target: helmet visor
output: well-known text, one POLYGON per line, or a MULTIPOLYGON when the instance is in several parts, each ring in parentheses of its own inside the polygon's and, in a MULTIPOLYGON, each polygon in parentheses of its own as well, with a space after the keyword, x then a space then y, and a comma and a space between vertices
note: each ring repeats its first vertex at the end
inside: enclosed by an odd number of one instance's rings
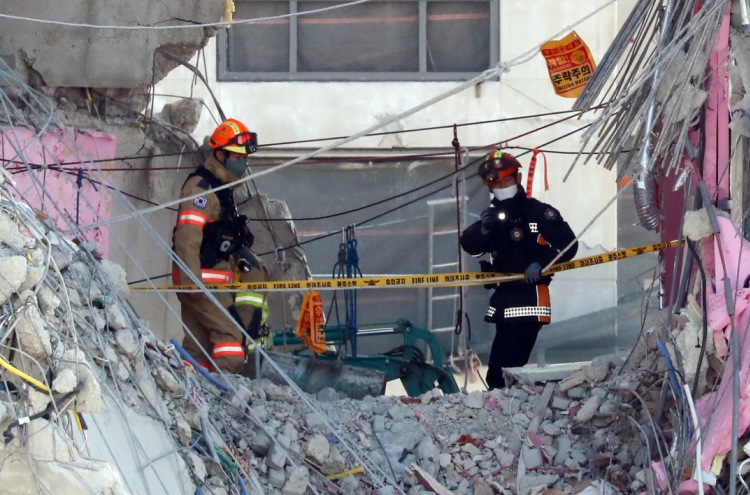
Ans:
POLYGON ((247 154, 251 154, 256 152, 258 147, 257 134, 252 132, 245 132, 238 134, 229 140, 227 144, 223 148, 228 151, 247 154))

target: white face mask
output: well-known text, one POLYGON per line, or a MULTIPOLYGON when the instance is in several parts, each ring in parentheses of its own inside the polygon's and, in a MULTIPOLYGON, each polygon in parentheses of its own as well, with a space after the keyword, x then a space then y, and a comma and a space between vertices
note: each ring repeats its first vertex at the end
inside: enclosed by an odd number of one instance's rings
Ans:
POLYGON ((517 194, 518 190, 518 184, 514 184, 505 188, 493 188, 492 192, 494 196, 498 201, 502 201, 513 197, 517 194))

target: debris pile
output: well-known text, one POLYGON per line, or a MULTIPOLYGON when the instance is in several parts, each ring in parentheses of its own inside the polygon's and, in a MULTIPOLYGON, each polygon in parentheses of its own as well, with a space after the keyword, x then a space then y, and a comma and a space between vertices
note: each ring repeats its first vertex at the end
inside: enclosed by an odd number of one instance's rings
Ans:
MULTIPOLYGON (((416 398, 386 396, 356 400, 339 397, 333 389, 325 389, 315 396, 299 396, 293 387, 237 376, 217 376, 229 389, 224 392, 185 366, 173 348, 158 340, 122 298, 128 291, 122 268, 99 257, 95 243, 69 243, 51 224, 23 205, 6 200, 0 206, 0 295, 3 305, 2 395, 0 399, 0 427, 6 442, 0 446, 0 480, 25 479, 27 483, 15 493, 38 493, 37 483, 49 489, 63 479, 70 487, 53 493, 126 493, 118 472, 107 462, 84 457, 93 434, 76 434, 87 415, 95 419, 110 395, 117 408, 149 416, 165 435, 152 441, 165 443, 157 450, 177 453, 181 493, 195 493, 195 486, 214 495, 240 493, 241 485, 252 492, 300 495, 314 489, 322 492, 389 495, 401 491, 413 495, 432 493, 463 495, 517 494, 533 495, 547 488, 573 494, 585 489, 639 493, 655 484, 650 463, 659 459, 657 444, 673 441, 680 435, 682 416, 674 412, 674 399, 666 392, 674 361, 688 384, 696 375, 696 342, 701 343, 702 314, 693 298, 683 315, 675 315, 672 333, 663 324, 648 328, 626 362, 613 355, 599 357, 557 383, 518 383, 507 389, 445 396, 437 389, 416 398)), ((716 380, 721 363, 711 344, 703 351, 708 362, 698 373, 701 386, 716 380)), ((651 321, 666 321, 660 313, 651 321)))

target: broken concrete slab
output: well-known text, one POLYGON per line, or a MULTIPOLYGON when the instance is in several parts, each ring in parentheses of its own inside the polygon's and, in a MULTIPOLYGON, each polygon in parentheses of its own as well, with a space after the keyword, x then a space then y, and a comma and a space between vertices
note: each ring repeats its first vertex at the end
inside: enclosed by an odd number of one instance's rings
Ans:
POLYGON ((40 308, 44 315, 48 317, 53 316, 55 311, 60 305, 61 302, 59 297, 47 286, 42 286, 38 292, 37 296, 40 308))
POLYGON ((79 383, 83 382, 83 389, 76 395, 75 406, 75 410, 81 413, 86 414, 99 412, 102 400, 100 386, 99 382, 94 374, 93 369, 94 369, 83 351, 79 349, 68 349, 62 356, 58 369, 61 372, 66 369, 70 369, 79 379, 79 383))
POLYGON ((282 488, 286 481, 286 475, 283 469, 269 469, 267 477, 268 477, 268 484, 273 487, 278 488, 282 488))
POLYGON ((551 381, 560 381, 581 369, 582 366, 588 364, 588 362, 575 362, 573 363, 566 363, 545 365, 544 367, 539 367, 535 365, 528 365, 523 367, 507 368, 503 368, 504 376, 508 376, 521 383, 531 385, 542 382, 551 381))
POLYGON ((195 130, 199 122, 201 113, 203 108, 203 100, 199 98, 183 98, 173 103, 168 103, 163 106, 160 117, 169 123, 176 127, 184 130, 190 134, 195 130))
POLYGON ((126 296, 130 294, 130 290, 127 281, 127 275, 124 269, 120 265, 105 259, 100 261, 102 270, 106 273, 110 280, 121 296, 126 296))
POLYGON ((526 475, 518 482, 518 495, 530 495, 538 489, 542 489, 550 486, 557 482, 559 478, 559 476, 551 474, 547 474, 543 475, 526 475))
POLYGON ((463 399, 463 404, 467 407, 473 409, 479 409, 483 407, 484 403, 484 397, 482 391, 474 391, 467 395, 463 399))
POLYGON ((119 305, 110 304, 105 307, 107 323, 109 327, 113 330, 117 330, 126 329, 128 326, 128 320, 124 312, 119 305))
MULTIPOLYGON (((16 330, 21 348, 30 355, 37 359, 44 359, 52 354, 52 349, 50 339, 50 334, 37 306, 30 305, 25 307, 22 314, 19 318, 16 330)), ((2 260, 0 260, 0 271, 2 268, 2 260)))
POLYGON ((344 472, 346 468, 346 460, 336 445, 330 445, 329 454, 321 468, 324 474, 329 475, 333 475, 344 472))
POLYGON ((323 465, 329 454, 329 443, 325 436, 316 433, 308 442, 305 451, 306 457, 319 465, 323 465))
POLYGON ((600 400, 598 396, 592 395, 584 404, 575 416, 575 420, 579 422, 585 422, 591 420, 597 412, 600 404, 600 400))
POLYGON ((286 453, 284 448, 278 443, 273 443, 266 458, 266 462, 267 466, 271 469, 279 470, 283 470, 284 466, 286 462, 286 453))
POLYGON ((76 387, 78 380, 73 370, 68 368, 60 371, 52 382, 52 389, 59 394, 66 394, 72 391, 76 387))
POLYGON ((586 374, 582 369, 570 375, 558 383, 560 391, 565 392, 584 383, 586 380, 586 374))
MULTIPOLYGON (((0 24, 0 53, 16 55, 17 64, 28 68, 20 72, 34 72, 47 87, 93 88, 142 88, 160 80, 178 64, 158 52, 160 47, 187 60, 206 43, 206 37, 214 35, 216 31, 199 29, 175 29, 167 31, 154 31, 144 30, 118 31, 117 37, 108 30, 93 30, 41 24, 31 31, 26 23, 11 19, 1 19, 0 24), (64 37, 66 44, 53 42, 64 37)), ((180 23, 208 23, 220 20, 226 7, 223 1, 200 2, 196 0, 159 2, 156 6, 143 1, 131 2, 126 9, 104 2, 88 3, 82 0, 67 0, 56 7, 55 17, 56 21, 79 22, 84 18, 88 23, 103 25, 149 26, 180 23)), ((30 17, 38 16, 39 12, 24 2, 9 6, 8 14, 30 17)))
POLYGON ((283 493, 286 495, 303 495, 307 490, 309 475, 309 471, 307 467, 303 466, 297 466, 290 469, 289 477, 283 488, 283 493))
POLYGON ((140 347, 134 335, 131 331, 124 328, 124 326, 113 327, 114 322, 110 320, 110 326, 113 328, 123 328, 122 330, 119 330, 114 333, 116 346, 117 350, 128 359, 132 359, 138 352, 140 347))

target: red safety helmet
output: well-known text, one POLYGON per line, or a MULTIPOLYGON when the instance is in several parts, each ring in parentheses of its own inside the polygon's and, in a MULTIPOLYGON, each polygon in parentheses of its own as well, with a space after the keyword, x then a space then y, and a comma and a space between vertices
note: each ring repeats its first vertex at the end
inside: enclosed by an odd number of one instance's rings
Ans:
POLYGON ((209 141, 210 147, 215 150, 222 149, 233 152, 245 154, 251 154, 257 152, 257 134, 249 131, 247 127, 238 120, 230 118, 221 123, 214 131, 209 141))
POLYGON ((497 150, 492 150, 479 166, 478 174, 484 184, 491 187, 510 175, 517 173, 521 166, 517 159, 508 153, 497 150))

